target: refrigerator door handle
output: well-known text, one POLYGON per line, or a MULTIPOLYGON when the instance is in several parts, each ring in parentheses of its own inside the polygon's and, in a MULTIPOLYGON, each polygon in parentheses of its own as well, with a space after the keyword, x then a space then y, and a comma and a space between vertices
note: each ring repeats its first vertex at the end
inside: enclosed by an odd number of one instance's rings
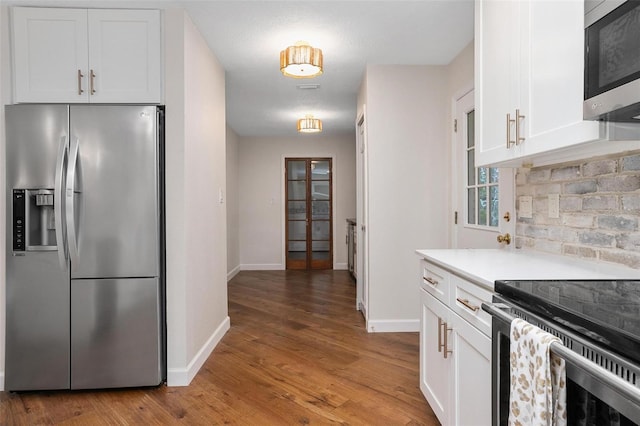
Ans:
POLYGON ((66 180, 66 206, 65 210, 66 214, 67 239, 72 269, 77 263, 79 255, 79 251, 76 233, 75 220, 75 208, 74 203, 75 183, 77 168, 79 146, 79 142, 78 138, 72 138, 70 148, 66 180))
POLYGON ((68 164, 69 153, 68 138, 66 135, 61 137, 56 164, 54 188, 54 207, 55 231, 59 263, 62 269, 66 269, 67 265, 68 253, 65 224, 63 220, 65 203, 63 202, 64 190, 64 177, 65 158, 68 164))

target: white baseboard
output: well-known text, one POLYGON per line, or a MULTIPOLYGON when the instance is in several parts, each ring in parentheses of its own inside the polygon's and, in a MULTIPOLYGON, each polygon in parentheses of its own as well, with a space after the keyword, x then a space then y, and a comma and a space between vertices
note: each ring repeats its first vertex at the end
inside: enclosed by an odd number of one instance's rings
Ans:
POLYGON ((240 265, 237 266, 227 273, 227 282, 234 278, 240 271, 240 265))
POLYGON ((243 271, 248 270, 246 271, 253 270, 284 270, 285 268, 283 264, 241 264, 240 266, 240 270, 243 271))
POLYGON ((367 331, 371 333, 386 332, 419 332, 420 328, 420 322, 419 318, 414 320, 371 320, 367 321, 367 331))
MULTIPOLYGON (((239 271, 264 270, 283 270, 287 268, 282 264, 243 264, 236 268, 232 271, 228 273, 228 280, 232 279, 239 271), (233 276, 229 275, 233 273, 233 276)), ((334 270, 348 270, 348 263, 335 263, 333 267, 334 270)))
POLYGON ((167 386, 188 386, 200 369, 230 327, 230 318, 227 316, 223 322, 218 327, 199 351, 187 366, 186 368, 173 368, 167 370, 167 386))

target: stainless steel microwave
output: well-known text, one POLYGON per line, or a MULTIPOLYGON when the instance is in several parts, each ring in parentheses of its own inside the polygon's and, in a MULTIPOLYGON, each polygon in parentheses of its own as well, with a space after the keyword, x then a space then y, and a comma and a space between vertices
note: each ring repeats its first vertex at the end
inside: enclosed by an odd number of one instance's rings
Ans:
POLYGON ((583 115, 585 120, 596 120, 640 123, 640 0, 607 0, 595 1, 587 0, 585 4, 585 43, 584 94, 583 115))

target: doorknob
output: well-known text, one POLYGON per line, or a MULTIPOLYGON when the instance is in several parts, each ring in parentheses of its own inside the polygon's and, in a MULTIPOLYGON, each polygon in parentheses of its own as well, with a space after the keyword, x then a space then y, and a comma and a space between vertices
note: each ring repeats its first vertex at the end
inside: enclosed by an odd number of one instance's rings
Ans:
POLYGON ((503 243, 503 242, 509 245, 511 241, 511 237, 509 233, 505 233, 504 235, 499 235, 497 236, 497 240, 499 243, 503 243))

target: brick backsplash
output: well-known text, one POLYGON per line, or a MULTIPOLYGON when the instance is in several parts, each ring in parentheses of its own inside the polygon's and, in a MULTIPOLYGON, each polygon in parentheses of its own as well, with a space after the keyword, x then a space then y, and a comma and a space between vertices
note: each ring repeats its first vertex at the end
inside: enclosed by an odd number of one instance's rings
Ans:
POLYGON ((570 256, 616 263, 640 269, 640 151, 544 167, 518 169, 516 175, 516 209, 518 214, 516 229, 516 247, 570 256), (520 196, 531 196, 533 200, 533 218, 522 218, 519 209, 520 196), (559 218, 549 218, 549 195, 559 194, 559 218))

